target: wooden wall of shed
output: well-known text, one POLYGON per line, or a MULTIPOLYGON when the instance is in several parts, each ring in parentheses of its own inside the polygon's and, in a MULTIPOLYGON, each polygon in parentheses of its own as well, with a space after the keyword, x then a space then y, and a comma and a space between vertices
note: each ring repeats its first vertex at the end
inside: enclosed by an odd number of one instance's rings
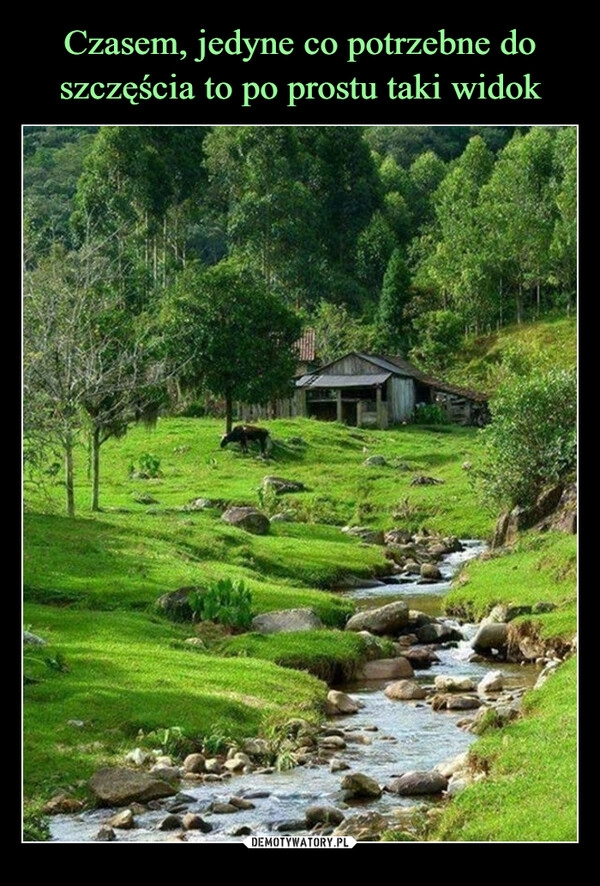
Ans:
POLYGON ((434 391, 434 402, 443 409, 449 421, 456 424, 469 425, 472 423, 472 403, 467 399, 459 395, 440 391, 434 391))
POLYGON ((413 415, 415 406, 415 389, 413 379, 394 376, 387 383, 387 390, 388 410, 390 423, 396 423, 404 421, 410 421, 413 415))
POLYGON ((305 413, 298 411, 298 405, 295 398, 283 398, 266 405, 250 404, 238 402, 235 406, 235 420, 250 423, 266 420, 271 420, 279 418, 294 418, 305 413))
POLYGON ((379 374, 382 372, 381 368, 371 363, 360 358, 356 355, 350 354, 334 362, 324 370, 319 371, 321 375, 354 375, 379 374))

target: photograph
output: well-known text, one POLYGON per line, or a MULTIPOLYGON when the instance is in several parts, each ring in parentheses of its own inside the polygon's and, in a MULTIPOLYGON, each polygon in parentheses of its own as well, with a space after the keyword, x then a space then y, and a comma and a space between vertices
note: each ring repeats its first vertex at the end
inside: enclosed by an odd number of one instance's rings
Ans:
POLYGON ((351 849, 407 843, 579 843, 578 576, 578 342, 580 146, 583 124, 549 63, 551 38, 509 18, 493 27, 430 21, 410 29, 392 16, 387 24, 291 27, 195 22, 188 28, 56 22, 44 41, 49 78, 19 114, 21 342, 21 843, 194 843, 255 849, 351 849))

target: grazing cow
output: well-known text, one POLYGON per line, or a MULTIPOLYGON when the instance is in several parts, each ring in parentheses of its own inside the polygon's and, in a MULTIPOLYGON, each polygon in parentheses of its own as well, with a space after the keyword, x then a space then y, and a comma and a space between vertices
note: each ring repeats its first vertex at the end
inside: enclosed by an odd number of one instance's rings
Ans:
POLYGON ((248 442, 258 442, 263 455, 271 451, 272 446, 272 442, 269 431, 263 428, 250 425, 241 425, 233 428, 230 433, 222 435, 220 446, 222 449, 229 443, 236 442, 240 443, 243 452, 248 453, 248 442))

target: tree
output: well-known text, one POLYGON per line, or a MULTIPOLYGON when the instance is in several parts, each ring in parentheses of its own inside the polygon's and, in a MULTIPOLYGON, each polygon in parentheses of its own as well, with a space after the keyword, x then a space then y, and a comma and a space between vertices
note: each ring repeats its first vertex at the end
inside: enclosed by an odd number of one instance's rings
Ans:
POLYGON ((543 488, 564 479, 576 469, 577 378, 575 370, 567 371, 554 368, 543 370, 535 367, 525 376, 509 373, 490 401, 491 423, 481 431, 484 448, 483 468, 478 472, 484 499, 497 507, 531 506, 543 488))
POLYGON ((453 164, 433 194, 432 200, 435 211, 435 222, 431 227, 430 248, 426 250, 420 264, 417 281, 432 285, 438 293, 444 308, 450 308, 463 317, 465 327, 473 327, 477 330, 487 321, 494 319, 491 301, 491 276, 487 259, 486 244, 478 214, 478 202, 480 189, 490 177, 494 159, 481 137, 475 135, 468 143, 463 153, 453 164))
POLYGON ((377 324, 380 330, 380 339, 384 350, 398 354, 404 353, 407 348, 409 339, 409 322, 406 315, 406 307, 411 297, 410 287, 411 283, 411 275, 402 249, 396 248, 391 256, 384 275, 382 291, 378 309, 377 324))
POLYGON ((207 137, 204 148, 205 162, 215 207, 220 210, 228 254, 243 261, 246 266, 263 279, 265 286, 290 306, 306 304, 313 290, 318 248, 315 238, 315 213, 317 209, 314 198, 304 181, 304 156, 295 127, 215 127, 207 137))
POLYGON ((310 317, 310 325, 315 331, 319 361, 323 363, 331 362, 351 351, 370 353, 380 350, 380 346, 377 327, 373 324, 362 323, 360 319, 352 315, 344 304, 338 305, 322 300, 310 317))
POLYGON ((410 358, 418 365, 427 371, 434 373, 443 373, 451 364, 461 346, 463 335, 463 324, 460 316, 451 311, 445 310, 434 310, 425 312, 414 319, 413 324, 419 343, 410 351, 410 358))
POLYGON ((111 274, 105 261, 86 252, 68 253, 58 248, 24 277, 23 336, 23 357, 25 458, 31 453, 31 440, 42 436, 58 443, 63 452, 65 471, 66 508, 68 516, 75 515, 74 476, 74 451, 81 432, 90 431, 92 458, 92 509, 98 510, 100 447, 108 437, 125 433, 128 424, 148 412, 149 405, 156 402, 161 371, 138 328, 133 328, 130 317, 121 310, 110 287, 111 274))
POLYGON ((548 277, 550 248, 556 211, 552 198, 550 186, 553 163, 553 149, 554 133, 545 127, 533 127, 525 136, 517 131, 501 152, 489 180, 480 190, 481 224, 489 254, 504 282, 510 285, 514 294, 515 318, 519 324, 524 318, 526 292, 534 291, 536 314, 541 310, 542 284, 548 277))
POLYGON ((207 131, 205 127, 109 127, 100 129, 86 158, 75 196, 71 224, 80 244, 103 239, 104 253, 110 252, 120 269, 121 294, 127 297, 133 310, 144 308, 157 288, 159 292, 186 262, 191 239, 199 246, 202 201, 206 188, 206 173, 203 166, 202 143, 207 131))
POLYGON ((555 198, 558 214, 555 222, 550 251, 552 261, 551 280, 557 283, 567 307, 567 312, 570 313, 576 290, 577 270, 577 134, 574 127, 565 127, 558 132, 555 141, 555 150, 554 159, 556 171, 555 186, 556 194, 555 198))
POLYGON ((168 351, 181 367, 178 374, 181 384, 188 389, 197 391, 203 388, 226 400, 226 432, 231 431, 234 400, 263 404, 278 396, 290 393, 296 362, 293 347, 300 335, 301 325, 298 316, 266 289, 263 281, 233 259, 228 259, 208 268, 189 266, 180 276, 165 301, 163 319, 168 339, 168 351))

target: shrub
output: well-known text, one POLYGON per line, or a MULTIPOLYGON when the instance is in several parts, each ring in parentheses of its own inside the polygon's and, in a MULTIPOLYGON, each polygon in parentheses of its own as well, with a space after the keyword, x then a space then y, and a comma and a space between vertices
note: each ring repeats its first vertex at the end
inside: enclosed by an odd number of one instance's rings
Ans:
POLYGON ((219 623, 228 627, 243 630, 249 627, 252 616, 252 596, 250 591, 245 585, 243 581, 233 581, 229 579, 221 579, 204 590, 191 592, 188 598, 195 620, 204 621, 210 621, 219 623))
POLYGON ((484 445, 483 468, 477 471, 477 478, 485 499, 494 506, 511 507, 532 505, 539 494, 545 487, 565 478, 575 470, 577 455, 576 442, 577 396, 576 371, 551 369, 521 377, 512 374, 505 379, 490 402, 492 422, 480 432, 484 445))
POLYGON ((427 404, 423 403, 416 406, 414 413, 414 422, 418 424, 430 425, 447 424, 451 423, 449 419, 442 408, 436 404, 427 404))
POLYGON ((162 476, 160 469, 160 459, 156 456, 150 453, 143 453, 140 457, 138 466, 131 464, 129 471, 129 477, 141 479, 154 479, 162 476))

